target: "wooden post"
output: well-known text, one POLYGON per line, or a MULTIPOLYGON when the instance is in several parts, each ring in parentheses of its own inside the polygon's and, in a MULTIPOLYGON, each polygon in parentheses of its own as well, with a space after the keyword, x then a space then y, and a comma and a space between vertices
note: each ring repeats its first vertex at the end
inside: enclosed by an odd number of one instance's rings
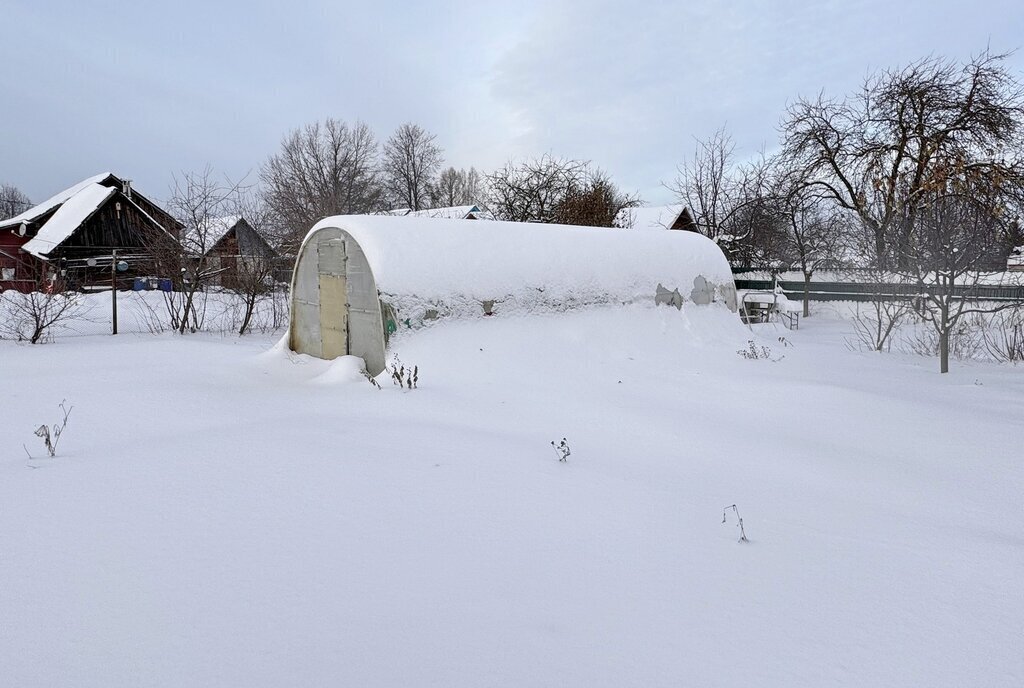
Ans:
POLYGON ((111 274, 112 302, 112 334, 116 335, 118 331, 117 300, 116 275, 117 269, 117 251, 115 248, 112 253, 111 274))

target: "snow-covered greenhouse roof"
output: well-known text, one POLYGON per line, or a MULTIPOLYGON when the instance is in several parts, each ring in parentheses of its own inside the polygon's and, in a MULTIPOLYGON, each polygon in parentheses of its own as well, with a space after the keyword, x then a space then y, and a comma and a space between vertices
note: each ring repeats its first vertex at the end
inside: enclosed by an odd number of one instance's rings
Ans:
POLYGON ((344 230, 360 244, 381 293, 407 302, 434 303, 512 299, 523 305, 530 303, 625 302, 653 296, 657 284, 689 294, 698 275, 717 285, 733 285, 732 272, 720 248, 707 238, 691 232, 632 232, 614 229, 493 221, 483 226, 458 220, 363 215, 330 217, 318 222, 306 238, 307 244, 320 229, 332 227, 344 230))

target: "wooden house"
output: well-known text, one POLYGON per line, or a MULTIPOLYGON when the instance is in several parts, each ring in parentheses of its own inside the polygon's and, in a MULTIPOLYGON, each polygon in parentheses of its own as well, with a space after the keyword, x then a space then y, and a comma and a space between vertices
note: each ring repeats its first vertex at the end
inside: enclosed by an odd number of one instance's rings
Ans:
POLYGON ((202 260, 204 271, 219 271, 212 281, 214 284, 228 288, 237 288, 247 277, 262 276, 272 280, 277 280, 279 258, 277 253, 260 233, 242 216, 230 216, 211 219, 201 229, 187 232, 181 243, 193 262, 202 260))
POLYGON ((69 287, 86 287, 92 284, 109 284, 113 252, 128 267, 117 276, 126 283, 135 276, 153 274, 158 252, 180 248, 178 241, 181 225, 163 209, 132 188, 130 181, 107 172, 82 181, 18 215, 0 222, 0 290, 13 289, 27 292, 40 289, 60 275, 65 277, 69 287))

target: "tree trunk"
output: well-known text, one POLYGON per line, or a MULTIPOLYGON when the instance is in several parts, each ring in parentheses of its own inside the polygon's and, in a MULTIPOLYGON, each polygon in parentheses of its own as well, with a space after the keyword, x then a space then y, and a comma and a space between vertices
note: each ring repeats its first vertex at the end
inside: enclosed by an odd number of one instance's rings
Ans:
POLYGON ((239 335, 245 335, 250 326, 255 307, 256 298, 256 294, 252 292, 245 295, 245 308, 241 325, 239 329, 239 335))
POLYGON ((940 356, 940 374, 948 373, 949 369, 949 338, 952 325, 949 319, 949 309, 948 305, 944 303, 940 309, 940 326, 939 330, 940 356))
POLYGON ((811 277, 811 273, 804 271, 803 309, 803 317, 805 318, 809 317, 809 288, 811 277))
POLYGON ((198 318, 194 311, 194 298, 198 288, 198 283, 194 283, 190 285, 186 294, 183 312, 179 330, 179 334, 184 334, 189 327, 188 322, 190 313, 192 313, 194 326, 193 331, 198 330, 198 318))
POLYGON ((876 225, 874 228, 876 257, 877 267, 881 269, 885 269, 889 267, 888 262, 886 239, 884 230, 876 225))

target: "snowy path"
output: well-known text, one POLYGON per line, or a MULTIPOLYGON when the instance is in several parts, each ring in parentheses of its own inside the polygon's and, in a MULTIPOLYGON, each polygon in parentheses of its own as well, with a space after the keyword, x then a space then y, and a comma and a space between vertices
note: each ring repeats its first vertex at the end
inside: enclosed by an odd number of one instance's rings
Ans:
POLYGON ((345 380, 345 366, 266 353, 267 339, 147 336, 78 338, 36 348, 0 342, 0 374, 6 402, 0 418, 0 685, 27 686, 908 686, 1024 686, 1024 511, 1024 369, 963 363, 939 377, 931 360, 848 352, 842 345, 842 324, 811 318, 799 332, 761 331, 779 362, 741 360, 747 331, 715 314, 634 308, 568 315, 447 324, 398 342, 402 360, 420 365, 421 389, 408 393, 345 380), (26 461, 22 443, 38 456, 34 427, 55 420, 63 397, 75 406, 58 458, 26 461), (751 543, 738 544, 734 525, 721 525, 723 505, 738 503, 751 543), (573 450, 561 465, 548 442, 565 436, 573 450))

